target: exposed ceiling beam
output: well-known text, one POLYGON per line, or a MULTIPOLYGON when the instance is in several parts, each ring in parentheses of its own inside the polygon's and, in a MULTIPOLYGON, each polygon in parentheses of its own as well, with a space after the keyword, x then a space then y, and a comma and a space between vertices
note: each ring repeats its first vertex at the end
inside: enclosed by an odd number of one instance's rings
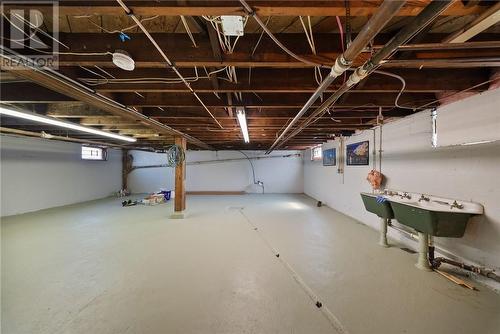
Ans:
MULTIPOLYGON (((128 106, 141 107, 155 106, 166 107, 197 107, 196 100, 188 94, 172 93, 144 93, 144 98, 132 94, 116 93, 115 95, 119 101, 128 106)), ((259 94, 259 98, 252 94, 247 93, 243 95, 243 101, 233 101, 233 105, 249 107, 266 107, 270 108, 287 106, 300 108, 310 95, 306 93, 285 93, 281 94, 265 93, 259 94)), ((339 106, 359 106, 366 105, 393 106, 397 93, 373 93, 369 94, 353 94, 345 103, 339 106)), ((402 104, 409 103, 409 106, 419 105, 414 103, 411 101, 429 101, 434 99, 434 93, 411 93, 409 94, 403 94, 400 100, 402 104)), ((201 94, 208 107, 230 107, 226 101, 217 99, 213 94, 201 94)))
MULTIPOLYGON (((193 48, 189 39, 181 34, 161 33, 152 35, 158 42, 162 49, 167 51, 178 67, 192 67, 196 66, 215 67, 227 66, 248 67, 281 67, 292 68, 311 67, 292 58, 285 53, 270 40, 265 38, 260 43, 259 52, 251 56, 251 51, 259 38, 259 34, 246 34, 239 42, 233 53, 219 56, 214 53, 211 42, 207 39, 198 39, 198 48, 193 48)), ((165 69, 165 62, 153 49, 143 47, 147 42, 146 37, 140 34, 130 34, 131 40, 124 44, 113 35, 97 33, 61 33, 59 37, 63 43, 69 46, 71 51, 75 53, 100 53, 113 52, 118 49, 124 49, 134 58, 137 68, 150 68, 165 69)), ((317 47, 317 55, 312 55, 304 34, 295 34, 284 33, 277 34, 277 38, 299 55, 318 62, 332 65, 334 60, 341 52, 342 48, 339 43, 340 37, 336 34, 315 34, 315 40, 317 47)), ((114 68, 110 55, 95 56, 83 55, 60 55, 59 62, 59 67, 98 66, 109 68, 114 68)), ((442 54, 432 47, 423 55, 416 54, 416 58, 430 57, 434 58, 473 57, 486 57, 498 54, 499 43, 489 44, 489 48, 474 49, 464 46, 459 55, 455 56, 459 51, 450 52, 442 54)), ((440 42, 448 35, 442 34, 428 34, 424 43, 440 42)), ((376 48, 390 39, 392 35, 382 34, 375 39, 376 48)), ((357 58, 353 66, 358 66, 369 57, 370 53, 366 52, 357 58)), ((481 40, 496 41, 498 37, 494 34, 481 34, 481 40)))
POLYGON ((452 34, 444 40, 444 42, 453 43, 462 43, 467 41, 490 27, 500 22, 500 2, 496 2, 496 4, 492 6, 485 11, 479 16, 471 22, 467 24, 460 30, 452 34))
MULTIPOLYGON (((247 69, 237 70, 238 84, 222 80, 215 89, 208 79, 201 79, 190 84, 198 92, 232 93, 237 92, 259 93, 272 92, 312 92, 317 88, 312 69, 268 69, 259 68, 253 69, 250 77, 247 69)), ((393 69, 391 72, 402 76, 407 81, 405 92, 437 92, 447 90, 461 90, 466 89, 488 79, 490 72, 486 69, 463 69, 459 70, 425 69, 407 69, 403 70, 393 69)), ((109 83, 93 86, 98 92, 187 92, 186 88, 181 84, 151 83, 135 83, 109 83)), ((365 93, 380 92, 398 92, 401 88, 401 83, 397 80, 391 79, 375 73, 373 76, 364 81, 364 86, 358 86, 352 91, 365 93)), ((127 73, 112 71, 113 75, 120 79, 132 79, 152 77, 167 79, 171 76, 166 73, 159 73, 154 69, 138 69, 133 72, 127 73)), ((326 91, 333 91, 339 88, 342 80, 337 80, 326 91)), ((95 76, 85 74, 80 77, 96 79, 95 76)), ((192 70, 183 72, 188 76, 192 76, 192 70)), ((13 84, 22 87, 23 83, 13 84)), ((325 76, 328 71, 324 71, 325 76)))
POLYGON ((211 147, 197 139, 149 118, 139 113, 124 107, 115 101, 111 100, 107 100, 100 97, 94 92, 80 88, 62 76, 58 76, 54 73, 32 67, 26 62, 20 62, 10 68, 8 60, 9 56, 3 52, 2 56, 1 69, 8 72, 14 73, 15 75, 37 83, 52 90, 62 92, 66 95, 72 98, 86 103, 109 113, 133 120, 140 124, 150 127, 161 133, 183 136, 193 144, 197 145, 204 148, 209 148, 211 147))
MULTIPOLYGON (((248 84, 248 71, 243 70, 239 72, 240 82, 236 84, 222 81, 221 85, 214 89, 209 80, 200 80, 191 84, 198 93, 208 93, 215 92, 224 94, 236 92, 251 93, 305 93, 314 91, 317 85, 313 78, 312 69, 297 69, 293 70, 281 69, 257 69, 252 72, 252 82, 248 84)), ((458 91, 468 89, 485 81, 489 78, 489 71, 485 69, 468 69, 456 70, 438 69, 434 70, 426 69, 419 70, 415 69, 395 70, 390 71, 401 76, 406 80, 405 93, 427 93, 447 91, 458 91)), ((66 96, 30 82, 19 82, 3 83, 0 87, 0 93, 4 102, 17 103, 58 103, 74 100, 66 96)), ((149 84, 122 83, 118 84, 107 84, 92 87, 100 93, 132 93, 136 92, 147 93, 189 93, 183 84, 149 84)), ((370 93, 392 93, 399 92, 402 84, 397 80, 375 74, 363 82, 363 86, 359 85, 351 92, 355 94, 370 93)), ((152 77, 157 71, 153 69, 134 70, 133 75, 127 74, 124 78, 152 77)), ((342 82, 338 81, 331 85, 326 91, 335 91, 342 82)), ((482 91, 488 88, 484 87, 476 87, 473 91, 482 91)), ((228 100, 228 105, 232 106, 233 102, 228 100)))
MULTIPOLYGON (((162 2, 152 1, 130 1, 130 7, 136 15, 143 16, 161 15, 166 16, 199 16, 206 15, 210 16, 227 15, 246 15, 242 7, 233 2, 225 1, 193 1, 180 6, 171 1, 162 2)), ((344 0, 334 0, 332 1, 253 1, 252 6, 259 16, 345 16, 344 0)), ((114 1, 97 1, 93 0, 81 1, 59 1, 59 9, 60 15, 69 15, 73 16, 86 15, 123 15, 123 11, 118 7, 114 1)), ((382 1, 378 0, 367 1, 363 0, 350 0, 351 16, 370 16, 374 14, 382 1)), ((484 6, 464 6, 460 1, 456 1, 443 15, 458 16, 482 13, 485 10, 484 6)), ((431 0, 420 0, 410 2, 401 9, 397 16, 416 16, 431 0)), ((49 11, 51 6, 43 4, 35 6, 31 3, 28 5, 24 4, 9 4, 8 8, 24 8, 37 9, 43 12, 49 11)))
MULTIPOLYGON (((261 93, 258 97, 249 93, 243 93, 243 101, 234 101, 230 104, 224 99, 219 99, 214 95, 210 93, 200 93, 206 104, 209 108, 242 106, 247 107, 274 108, 300 108, 303 103, 307 100, 308 93, 283 93, 279 94, 269 93, 261 93)), ((189 93, 143 93, 144 98, 134 94, 124 93, 114 93, 116 100, 129 107, 198 107, 197 100, 189 93)), ((393 106, 397 92, 378 92, 380 93, 360 94, 353 94, 343 103, 339 104, 339 107, 357 107, 365 105, 372 105, 389 107, 393 106)), ((404 93, 400 99, 400 103, 407 103, 411 106, 417 106, 418 102, 413 103, 412 101, 429 101, 434 99, 434 93, 404 93)), ((29 95, 23 94, 17 94, 14 100, 12 96, 3 97, 5 102, 14 103, 32 103, 33 101, 29 95)), ((130 118, 140 122, 140 119, 130 118)), ((66 101, 73 101, 71 97, 66 101)))

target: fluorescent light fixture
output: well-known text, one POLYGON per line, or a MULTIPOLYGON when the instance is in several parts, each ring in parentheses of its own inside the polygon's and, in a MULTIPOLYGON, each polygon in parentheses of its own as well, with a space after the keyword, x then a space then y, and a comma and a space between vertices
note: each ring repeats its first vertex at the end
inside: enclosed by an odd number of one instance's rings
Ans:
POLYGON ((236 114, 242 133, 244 140, 245 143, 249 143, 249 135, 248 131, 246 118, 245 111, 243 107, 237 107, 236 110, 236 114))
POLYGON ((136 142, 136 139, 131 137, 119 135, 114 133, 104 131, 89 127, 84 126, 69 122, 63 121, 58 120, 50 117, 42 116, 34 113, 24 112, 19 111, 6 108, 0 106, 0 115, 10 116, 30 120, 36 122, 47 124, 60 127, 93 134, 106 137, 129 142, 136 142))

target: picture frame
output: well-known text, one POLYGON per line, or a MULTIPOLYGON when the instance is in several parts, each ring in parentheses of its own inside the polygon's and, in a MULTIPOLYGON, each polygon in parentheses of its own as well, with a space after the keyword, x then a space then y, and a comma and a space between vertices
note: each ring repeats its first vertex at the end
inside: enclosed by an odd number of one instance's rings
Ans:
POLYGON ((350 166, 364 166, 369 165, 369 157, 370 153, 369 148, 369 141, 356 142, 358 143, 348 144, 346 147, 346 164, 350 166))
POLYGON ((328 149, 325 149, 323 152, 323 166, 336 166, 336 148, 332 148, 328 149))

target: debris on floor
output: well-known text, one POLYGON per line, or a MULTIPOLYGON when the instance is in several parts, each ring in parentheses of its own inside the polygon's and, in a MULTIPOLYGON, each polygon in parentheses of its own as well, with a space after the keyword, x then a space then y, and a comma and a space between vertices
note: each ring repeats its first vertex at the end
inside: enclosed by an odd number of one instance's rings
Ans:
POLYGON ((121 203, 123 207, 129 206, 142 205, 157 205, 169 201, 171 197, 171 191, 164 190, 160 190, 159 192, 152 193, 148 195, 144 198, 140 200, 126 200, 121 203))
POLYGON ((435 269, 433 270, 456 284, 469 289, 477 291, 479 290, 476 287, 469 283, 453 275, 437 269, 435 269))

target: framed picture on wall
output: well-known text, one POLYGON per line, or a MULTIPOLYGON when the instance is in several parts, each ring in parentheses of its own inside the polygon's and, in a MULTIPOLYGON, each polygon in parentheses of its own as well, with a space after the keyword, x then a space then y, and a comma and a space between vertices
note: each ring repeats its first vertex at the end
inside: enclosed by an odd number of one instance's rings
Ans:
POLYGON ((369 165, 369 141, 364 141, 356 143, 346 145, 346 165, 369 165))
POLYGON ((332 149, 327 149, 323 151, 323 166, 335 166, 336 164, 336 148, 330 148, 332 149))

